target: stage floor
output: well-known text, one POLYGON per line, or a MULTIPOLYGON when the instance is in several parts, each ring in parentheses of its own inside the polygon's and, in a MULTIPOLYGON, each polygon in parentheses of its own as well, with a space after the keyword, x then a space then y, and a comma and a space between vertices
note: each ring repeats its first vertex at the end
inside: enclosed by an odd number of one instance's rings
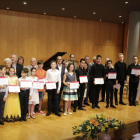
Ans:
MULTIPOLYGON (((59 117, 53 114, 52 114, 48 117, 45 115, 36 114, 36 119, 30 119, 29 118, 27 122, 23 122, 7 123, 6 121, 4 126, 0 126, 0 140, 60 140, 73 137, 72 127, 76 125, 79 125, 83 120, 88 118, 89 117, 93 114, 99 114, 103 112, 106 116, 119 119, 120 121, 124 121, 127 124, 135 122, 140 120, 140 114, 139 116, 140 109, 140 105, 130 107, 128 104, 128 100, 126 98, 126 94, 124 97, 124 101, 128 105, 124 106, 125 105, 119 105, 116 109, 112 108, 107 108, 109 109, 105 109, 106 103, 99 103, 100 109, 92 109, 91 106, 87 106, 84 108, 88 110, 86 111, 81 111, 77 110, 77 112, 70 115, 65 116, 59 117)), ((44 99, 43 106, 43 110, 46 114, 47 100, 47 96, 46 94, 44 99)))

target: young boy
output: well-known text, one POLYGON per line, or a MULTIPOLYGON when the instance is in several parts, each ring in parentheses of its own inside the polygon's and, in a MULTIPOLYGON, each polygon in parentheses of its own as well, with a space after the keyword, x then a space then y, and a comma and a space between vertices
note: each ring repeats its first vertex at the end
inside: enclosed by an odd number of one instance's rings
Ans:
MULTIPOLYGON (((36 73, 36 75, 35 76, 39 78, 37 79, 43 79, 41 78, 45 79, 46 75, 46 71, 44 70, 43 69, 43 61, 42 60, 38 60, 37 64, 38 66, 36 73)), ((44 115, 45 113, 41 110, 43 99, 45 92, 45 87, 44 89, 40 89, 38 90, 39 92, 39 103, 38 114, 40 114, 44 115)))
POLYGON ((138 57, 136 56, 134 56, 132 57, 133 63, 128 66, 127 73, 129 76, 129 105, 131 106, 133 106, 131 105, 136 106, 136 103, 135 103, 137 91, 139 80, 139 75, 135 74, 136 75, 132 74, 132 69, 140 69, 140 65, 138 65, 138 57))
MULTIPOLYGON (((21 111, 21 117, 20 121, 23 121, 21 120, 26 121, 27 121, 26 116, 28 107, 29 95, 29 88, 20 88, 21 90, 19 94, 20 101, 21 111)), ((21 72, 21 78, 19 78, 19 82, 21 85, 21 80, 30 80, 28 76, 27 78, 28 70, 27 68, 23 68, 21 72)))
MULTIPOLYGON (((8 86, 6 85, 0 85, 0 125, 4 125, 3 119, 3 115, 5 103, 6 100, 8 95, 8 86)), ((6 72, 6 69, 4 65, 0 65, 0 77, 4 77, 6 72)))
POLYGON ((108 74, 111 73, 117 72, 112 68, 112 61, 110 60, 107 61, 107 65, 108 67, 106 69, 106 81, 105 85, 106 93, 106 101, 107 103, 106 108, 108 108, 109 106, 109 98, 110 100, 110 107, 117 108, 113 105, 113 92, 115 88, 116 80, 117 79, 108 79, 108 74))
POLYGON ((58 100, 60 91, 61 83, 61 78, 60 71, 56 69, 56 61, 52 60, 50 65, 51 67, 51 69, 47 70, 46 79, 45 77, 47 83, 48 82, 56 82, 56 89, 49 89, 47 90, 48 94, 48 113, 45 115, 48 116, 51 114, 52 110, 52 105, 54 105, 55 115, 62 117, 61 116, 60 112, 59 114, 59 109, 58 100))

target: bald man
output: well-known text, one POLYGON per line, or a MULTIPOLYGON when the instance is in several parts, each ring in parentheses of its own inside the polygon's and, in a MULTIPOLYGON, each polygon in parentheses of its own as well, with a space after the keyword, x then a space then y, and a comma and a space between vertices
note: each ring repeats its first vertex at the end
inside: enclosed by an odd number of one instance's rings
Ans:
POLYGON ((12 66, 15 70, 15 76, 16 74, 19 79, 21 76, 21 72, 23 68, 23 66, 17 63, 18 57, 16 54, 12 54, 11 57, 11 62, 12 60, 11 68, 12 66))
POLYGON ((62 56, 58 56, 57 59, 57 64, 56 69, 58 69, 60 71, 61 75, 61 86, 59 95, 58 100, 59 108, 59 112, 62 112, 64 111, 61 111, 60 106, 61 95, 63 90, 63 77, 65 73, 65 67, 62 63, 63 59, 62 60, 62 56))
POLYGON ((37 70, 38 66, 37 64, 36 66, 36 57, 35 59, 34 57, 30 59, 30 65, 24 67, 27 68, 29 70, 28 75, 29 76, 31 76, 31 68, 36 68, 37 70))

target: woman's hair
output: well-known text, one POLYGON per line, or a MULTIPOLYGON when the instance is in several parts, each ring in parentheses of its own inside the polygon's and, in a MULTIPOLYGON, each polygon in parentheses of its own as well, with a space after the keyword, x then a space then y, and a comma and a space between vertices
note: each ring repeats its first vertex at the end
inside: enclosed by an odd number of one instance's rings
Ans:
POLYGON ((31 68, 31 72, 34 70, 36 70, 36 68, 31 68))
POLYGON ((12 62, 10 58, 8 58, 4 59, 4 62, 9 61, 10 61, 11 65, 12 63, 12 62))
POLYGON ((24 64, 24 57, 22 56, 21 55, 18 59, 17 63, 19 63, 19 60, 22 59, 23 60, 23 64, 22 65, 24 64))
POLYGON ((64 60, 63 63, 63 64, 68 63, 70 62, 68 60, 64 60))
MULTIPOLYGON (((73 65, 74 67, 74 64, 70 63, 69 64, 67 68, 67 69, 69 73, 70 66, 73 65)), ((74 72, 74 69, 73 70, 74 72)))

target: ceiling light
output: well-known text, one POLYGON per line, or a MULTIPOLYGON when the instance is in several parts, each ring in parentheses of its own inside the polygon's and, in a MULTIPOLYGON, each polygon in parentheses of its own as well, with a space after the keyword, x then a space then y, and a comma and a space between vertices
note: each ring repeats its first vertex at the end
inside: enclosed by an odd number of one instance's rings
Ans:
POLYGON ((93 14, 96 14, 96 12, 93 12, 93 14))
POLYGON ((44 14, 46 14, 45 11, 44 14))
POLYGON ((28 2, 24 2, 22 3, 26 5, 27 3, 28 2))
POLYGON ((102 21, 101 18, 100 21, 102 21))
POLYGON ((122 24, 124 23, 123 21, 122 24))
POLYGON ((76 16, 73 17, 76 18, 76 16))
POLYGON ((65 8, 62 8, 62 10, 65 10, 65 8))
POLYGON ((10 9, 8 6, 6 9, 10 9))
POLYGON ((125 4, 128 4, 128 2, 125 2, 125 4))
POLYGON ((120 16, 118 17, 123 17, 121 16, 120 16))

